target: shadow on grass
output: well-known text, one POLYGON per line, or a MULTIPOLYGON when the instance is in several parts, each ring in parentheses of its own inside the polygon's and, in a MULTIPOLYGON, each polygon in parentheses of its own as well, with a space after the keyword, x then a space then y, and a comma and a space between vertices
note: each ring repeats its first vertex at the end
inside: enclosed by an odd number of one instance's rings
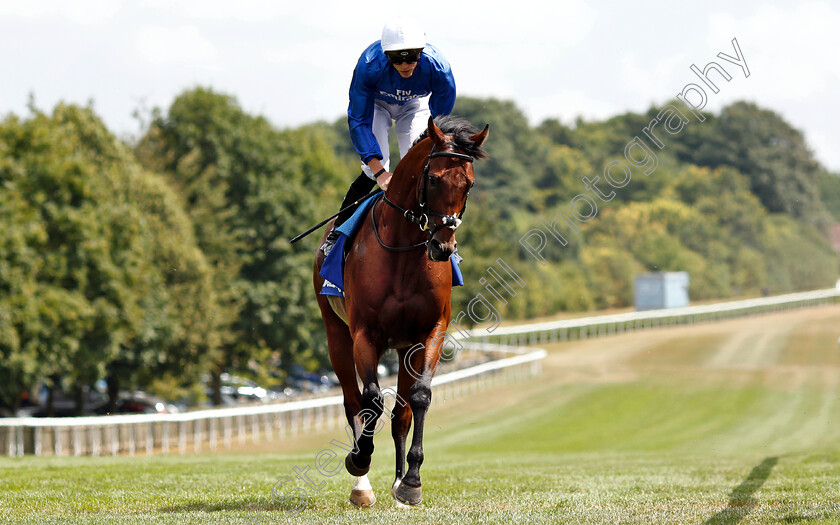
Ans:
POLYGON ((766 481, 778 461, 778 457, 767 457, 760 464, 754 467, 746 479, 732 491, 727 507, 705 521, 703 525, 729 525, 736 524, 747 516, 757 504, 753 495, 766 481))
POLYGON ((833 510, 826 510, 810 514, 798 514, 785 516, 782 521, 786 523, 797 523, 807 521, 818 521, 816 520, 825 521, 832 520, 836 523, 840 514, 837 508, 833 510))
POLYGON ((314 507, 307 502, 295 506, 285 502, 279 504, 272 502, 235 502, 213 503, 197 501, 179 505, 175 505, 159 508, 157 512, 174 514, 183 513, 209 513, 229 511, 247 513, 243 517, 248 525, 257 525, 277 522, 278 515, 282 520, 314 507))
POLYGON ((262 501, 239 501, 219 502, 195 501, 158 508, 158 512, 165 513, 180 513, 203 512, 208 513, 232 511, 260 513, 287 513, 292 515, 314 508, 314 504, 309 499, 287 498, 282 500, 262 501))
POLYGON ((278 506, 272 503, 234 502, 212 503, 197 501, 179 505, 175 505, 159 508, 157 512, 168 513, 205 512, 210 513, 214 512, 233 511, 250 511, 254 512, 259 511, 278 511, 278 506))

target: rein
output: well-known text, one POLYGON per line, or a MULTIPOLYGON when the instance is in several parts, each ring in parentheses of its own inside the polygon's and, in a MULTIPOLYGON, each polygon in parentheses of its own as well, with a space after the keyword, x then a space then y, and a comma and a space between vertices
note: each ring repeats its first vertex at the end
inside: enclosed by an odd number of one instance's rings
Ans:
POLYGON ((394 247, 386 245, 380 237, 373 209, 371 215, 375 236, 382 247, 390 251, 407 251, 426 246, 437 232, 445 227, 455 230, 460 226, 462 217, 466 208, 466 202, 458 215, 448 215, 431 210, 427 201, 429 172, 429 164, 431 159, 441 157, 457 158, 471 163, 475 161, 472 156, 455 152, 435 152, 433 147, 425 165, 421 182, 423 187, 422 201, 418 202, 420 206, 420 213, 405 209, 393 202, 383 195, 384 202, 399 212, 405 219, 418 225, 423 232, 429 232, 428 238, 424 241, 407 247, 394 247), (431 216, 443 218, 441 223, 433 227, 429 226, 431 216))

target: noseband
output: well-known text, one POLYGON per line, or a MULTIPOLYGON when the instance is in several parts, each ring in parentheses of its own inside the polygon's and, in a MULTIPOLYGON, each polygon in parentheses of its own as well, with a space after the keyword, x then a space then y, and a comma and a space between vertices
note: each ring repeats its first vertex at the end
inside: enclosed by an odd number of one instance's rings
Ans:
POLYGON ((457 158, 471 163, 475 161, 472 156, 460 153, 447 151, 435 152, 433 147, 427 159, 421 180, 418 184, 418 192, 422 183, 422 198, 419 198, 420 213, 405 209, 394 203, 383 195, 385 202, 393 208, 400 212, 405 219, 418 225, 423 232, 430 232, 428 238, 424 241, 408 247, 393 247, 385 245, 379 235, 374 214, 372 214, 374 232, 381 246, 387 250, 396 251, 406 251, 427 245, 438 231, 444 228, 455 230, 460 226, 462 217, 466 208, 466 201, 458 215, 449 215, 431 210, 427 199, 428 193, 429 167, 430 161, 434 158, 442 157, 457 158), (430 217, 441 217, 441 223, 430 227, 430 217))

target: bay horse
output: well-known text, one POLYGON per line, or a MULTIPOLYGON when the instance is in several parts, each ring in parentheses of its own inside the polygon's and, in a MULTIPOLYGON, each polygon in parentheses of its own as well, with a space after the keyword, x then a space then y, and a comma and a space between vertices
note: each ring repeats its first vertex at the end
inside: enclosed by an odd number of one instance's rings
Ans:
POLYGON ((315 257, 314 282, 318 303, 326 329, 330 359, 343 391, 345 412, 356 445, 345 459, 345 468, 356 478, 349 501, 358 506, 371 506, 376 500, 367 477, 374 449, 373 436, 378 430, 377 421, 384 411, 384 397, 378 384, 377 365, 387 348, 397 349, 400 360, 396 401, 392 416, 392 434, 396 451, 395 480, 390 493, 402 505, 417 505, 423 500, 419 469, 424 458, 422 441, 425 417, 431 401, 431 382, 440 357, 442 342, 450 321, 451 307, 452 268, 449 259, 456 249, 455 230, 460 223, 469 192, 475 181, 472 164, 475 159, 487 158, 481 147, 488 134, 489 124, 480 132, 466 121, 450 117, 429 119, 428 128, 399 163, 384 196, 371 208, 346 256, 344 271, 345 298, 330 297, 320 294, 324 279, 318 274, 325 256, 318 250, 315 257), (414 433, 406 459, 406 441, 413 417, 414 433))

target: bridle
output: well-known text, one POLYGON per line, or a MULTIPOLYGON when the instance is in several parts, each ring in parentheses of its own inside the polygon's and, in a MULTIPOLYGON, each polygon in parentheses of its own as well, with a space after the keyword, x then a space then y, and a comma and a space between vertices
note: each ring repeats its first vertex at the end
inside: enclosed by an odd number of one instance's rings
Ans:
MULTIPOLYGON (((462 217, 466 208, 466 199, 463 207, 457 215, 449 215, 431 210, 428 201, 429 164, 432 159, 442 157, 456 158, 470 163, 474 162, 474 158, 467 154, 445 151, 435 152, 433 146, 425 165, 421 179, 418 183, 417 193, 420 210, 419 214, 410 210, 405 209, 396 204, 383 195, 384 201, 393 208, 400 212, 405 219, 418 225, 422 231, 430 233, 425 241, 406 247, 395 247, 386 245, 382 240, 379 235, 374 212, 371 214, 374 232, 378 241, 382 247, 390 251, 407 251, 427 245, 438 231, 444 228, 455 230, 460 226, 462 217), (442 219, 440 223, 432 226, 430 217, 438 217, 442 219), (422 184, 422 195, 420 192, 422 184)), ((468 190, 467 199, 469 194, 468 190)))

